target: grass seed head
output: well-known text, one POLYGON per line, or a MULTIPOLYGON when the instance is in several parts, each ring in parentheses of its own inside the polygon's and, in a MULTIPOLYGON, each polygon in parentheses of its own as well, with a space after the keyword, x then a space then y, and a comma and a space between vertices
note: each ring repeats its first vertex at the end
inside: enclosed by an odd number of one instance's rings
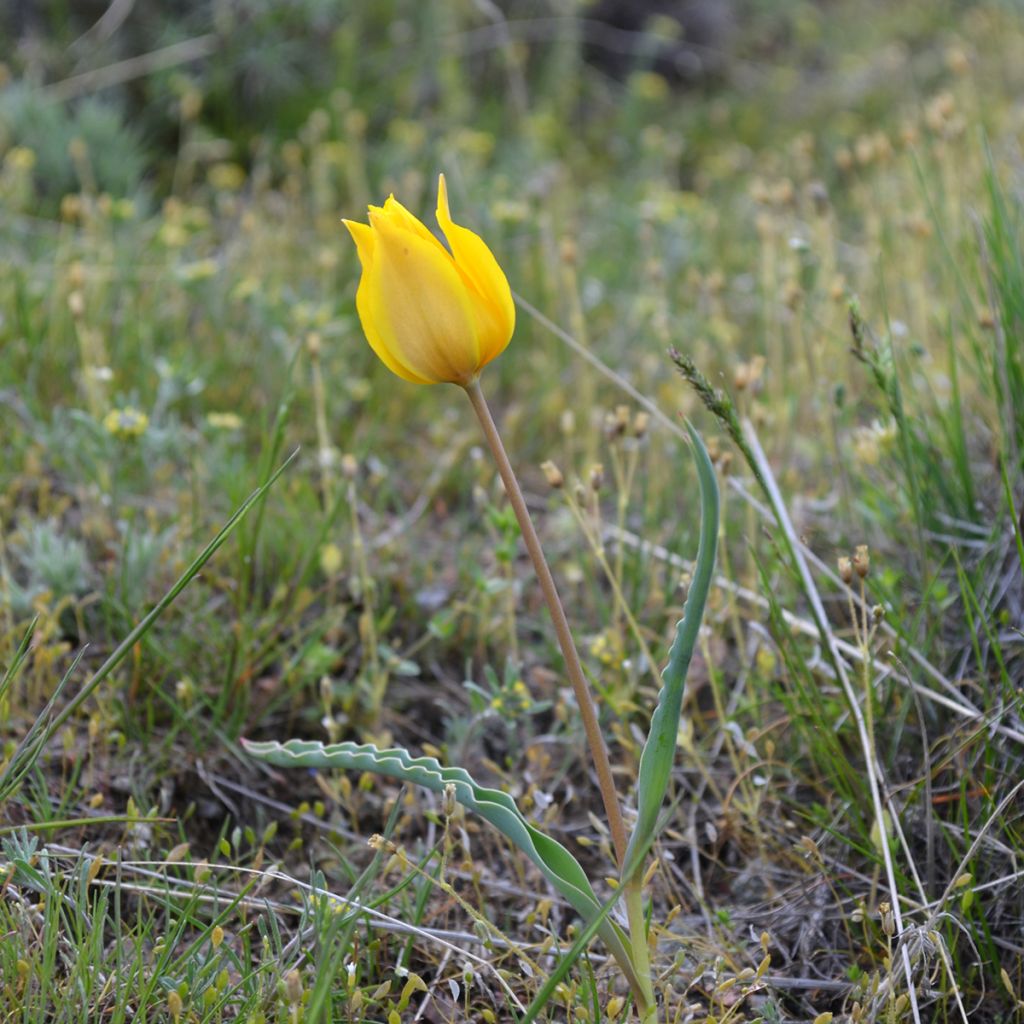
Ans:
POLYGON ((840 556, 837 560, 837 571, 843 583, 849 586, 852 581, 853 577, 853 564, 851 559, 847 556, 840 556))
POLYGON ((853 568, 857 575, 862 579, 866 578, 869 572, 870 566, 870 559, 868 546, 863 544, 856 547, 852 562, 853 568))
POLYGON ((556 489, 561 489, 564 485, 564 477, 561 471, 555 463, 551 460, 545 460, 540 466, 549 487, 556 489))

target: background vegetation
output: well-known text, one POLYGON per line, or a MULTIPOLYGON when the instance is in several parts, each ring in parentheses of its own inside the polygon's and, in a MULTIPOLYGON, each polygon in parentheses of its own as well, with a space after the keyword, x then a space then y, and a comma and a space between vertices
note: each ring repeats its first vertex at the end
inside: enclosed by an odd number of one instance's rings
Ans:
MULTIPOLYGON (((530 2, 38 3, 5 8, 0 130, 0 1013, 2 1021, 501 1021, 519 1019, 573 934, 572 916, 523 860, 478 822, 373 777, 276 772, 247 760, 239 737, 355 739, 408 744, 502 786, 601 877, 613 863, 556 647, 506 503, 461 395, 392 379, 363 341, 354 309, 357 260, 339 221, 392 192, 426 218, 444 170, 457 219, 487 238, 520 298, 515 341, 484 379, 534 506, 628 789, 696 545, 696 490, 677 415, 691 416, 712 445, 725 501, 719 574, 682 722, 672 815, 651 881, 654 949, 667 1020, 1021 1020, 1024 996, 1022 825, 1024 255, 1022 251, 1024 34, 1015 3, 738 2, 699 44, 666 11, 624 28, 609 3, 530 2), (734 401, 757 472, 667 358, 673 346, 734 401), (164 600, 233 513, 298 451, 174 602, 164 600), (895 928, 880 836, 891 834, 902 929, 895 928), (868 794, 873 778, 888 810, 882 830, 868 794), (385 830, 400 852, 373 852, 366 840, 385 830), (539 464, 554 460, 566 483, 553 490, 539 464), (849 693, 871 739, 866 756, 849 693)), ((623 984, 597 950, 572 968, 541 1014, 552 1022, 626 1019, 623 984)))

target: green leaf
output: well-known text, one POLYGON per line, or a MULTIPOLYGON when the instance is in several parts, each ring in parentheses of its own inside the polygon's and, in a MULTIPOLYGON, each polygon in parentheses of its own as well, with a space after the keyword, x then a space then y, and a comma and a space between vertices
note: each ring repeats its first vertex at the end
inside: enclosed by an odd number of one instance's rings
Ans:
POLYGON ((373 772, 443 793, 449 784, 454 787, 456 801, 484 818, 528 856, 555 888, 588 923, 600 918, 597 930, 633 985, 635 978, 626 937, 621 928, 607 917, 584 870, 570 852, 558 842, 530 825, 511 797, 502 791, 481 786, 461 767, 444 767, 433 757, 414 757, 402 748, 379 749, 375 745, 347 742, 325 745, 318 741, 258 742, 242 740, 244 747, 254 757, 282 767, 335 768, 373 772))
POLYGON ((698 432, 687 422, 687 426, 694 449, 701 499, 701 527, 698 554, 682 620, 678 623, 668 662, 662 674, 663 684, 651 722, 648 737, 641 755, 637 787, 638 816, 628 847, 622 873, 623 882, 628 882, 640 869, 647 851, 653 843, 659 830, 659 817, 673 766, 686 676, 698 635, 712 580, 716 555, 719 520, 719 491, 710 459, 698 432))
POLYGON ((0 678, 0 702, 5 697, 11 685, 18 676, 28 654, 39 618, 37 614, 32 620, 24 634, 22 640, 7 669, 0 678))

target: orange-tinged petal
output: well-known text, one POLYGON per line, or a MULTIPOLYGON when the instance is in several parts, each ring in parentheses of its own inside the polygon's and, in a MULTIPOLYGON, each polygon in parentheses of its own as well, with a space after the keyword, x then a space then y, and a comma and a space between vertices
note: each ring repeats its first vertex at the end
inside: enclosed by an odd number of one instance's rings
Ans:
POLYGON ((375 238, 372 271, 364 276, 363 303, 357 302, 364 327, 369 323, 376 330, 381 347, 408 372, 427 382, 466 383, 474 377, 482 364, 473 299, 447 251, 436 240, 423 238, 419 231, 408 230, 403 217, 371 216, 375 238))
POLYGON ((486 243, 475 233, 454 223, 451 218, 445 177, 440 174, 436 216, 451 249, 456 265, 469 283, 486 310, 481 327, 482 366, 500 354, 508 344, 514 329, 515 309, 508 281, 486 243))

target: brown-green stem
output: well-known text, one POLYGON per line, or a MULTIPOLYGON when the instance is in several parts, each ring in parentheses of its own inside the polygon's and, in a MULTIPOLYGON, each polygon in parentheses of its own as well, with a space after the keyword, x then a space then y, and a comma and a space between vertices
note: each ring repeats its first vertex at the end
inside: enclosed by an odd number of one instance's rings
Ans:
POLYGON ((584 672, 560 598, 521 490, 478 380, 473 380, 465 388, 495 460, 508 497, 517 519, 553 622, 558 641, 580 713, 594 765, 618 866, 623 867, 627 845, 626 831, 614 783, 606 744, 599 725, 595 702, 584 672))

